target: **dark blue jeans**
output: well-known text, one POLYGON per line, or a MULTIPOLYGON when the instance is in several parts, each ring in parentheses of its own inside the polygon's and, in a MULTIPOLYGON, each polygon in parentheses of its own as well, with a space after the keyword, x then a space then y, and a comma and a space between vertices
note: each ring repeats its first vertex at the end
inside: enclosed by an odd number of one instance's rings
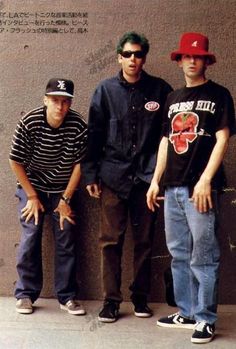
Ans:
POLYGON ((59 214, 53 211, 57 207, 61 194, 46 193, 38 191, 39 198, 45 209, 44 213, 40 212, 38 225, 34 225, 34 217, 27 223, 21 217, 21 209, 27 204, 27 198, 23 188, 17 187, 16 196, 19 200, 18 211, 20 221, 22 229, 22 234, 18 252, 17 265, 17 271, 20 279, 16 282, 15 296, 17 299, 29 297, 33 302, 39 297, 43 283, 42 260, 42 239, 43 225, 45 214, 50 214, 52 218, 54 239, 55 243, 55 292, 58 299, 61 304, 65 304, 70 299, 74 299, 76 296, 75 258, 75 242, 73 225, 65 220, 63 230, 60 229, 59 222, 59 214))

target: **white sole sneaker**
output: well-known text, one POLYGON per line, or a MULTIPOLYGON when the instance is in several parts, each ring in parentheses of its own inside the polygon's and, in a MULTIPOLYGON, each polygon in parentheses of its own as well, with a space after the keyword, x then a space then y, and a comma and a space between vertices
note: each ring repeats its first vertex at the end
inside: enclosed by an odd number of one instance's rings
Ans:
POLYGON ((194 329, 196 325, 194 324, 171 324, 158 321, 156 322, 157 326, 168 328, 185 329, 193 330, 194 329))
POLYGON ((98 321, 105 323, 111 323, 117 321, 117 318, 107 318, 99 317, 98 315, 98 321))
POLYGON ((70 310, 66 305, 60 304, 60 309, 68 312, 69 314, 74 315, 85 315, 86 313, 85 309, 81 308, 81 309, 74 310, 70 310))
POLYGON ((16 312, 17 312, 21 314, 32 314, 33 313, 33 309, 20 309, 16 308, 16 312))
POLYGON ((191 338, 191 342, 194 343, 198 344, 205 343, 209 343, 214 338, 214 334, 212 337, 203 339, 202 337, 201 339, 195 338, 191 338))
POLYGON ((33 312, 33 308, 31 300, 27 298, 23 299, 18 299, 16 303, 16 309, 15 307, 16 312, 17 312, 21 314, 32 314, 33 312))
POLYGON ((147 313, 143 313, 135 312, 134 310, 134 315, 137 317, 143 318, 147 318, 152 317, 152 314, 147 313))

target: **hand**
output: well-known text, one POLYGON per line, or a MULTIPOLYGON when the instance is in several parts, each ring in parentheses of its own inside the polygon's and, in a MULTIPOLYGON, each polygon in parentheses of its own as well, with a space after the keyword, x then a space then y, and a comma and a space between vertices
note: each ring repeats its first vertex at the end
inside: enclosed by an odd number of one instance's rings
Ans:
POLYGON ((158 201, 163 200, 164 200, 164 197, 159 197, 158 194, 160 189, 158 184, 154 182, 151 182, 151 184, 146 195, 146 197, 147 205, 150 210, 154 212, 156 207, 160 207, 158 201))
POLYGON ((206 212, 213 207, 211 195, 211 186, 210 181, 204 179, 200 179, 197 183, 194 188, 192 197, 190 199, 194 204, 194 205, 199 212, 202 213, 206 212))
POLYGON ((90 196, 96 198, 100 198, 101 190, 100 186, 98 184, 94 183, 94 184, 87 185, 86 188, 90 196))
POLYGON ((70 221, 69 222, 74 225, 76 224, 73 218, 75 216, 71 208, 65 201, 61 199, 57 207, 54 211, 59 213, 60 220, 59 218, 60 229, 63 230, 64 226, 63 228, 64 220, 70 221))
POLYGON ((43 206, 37 196, 33 197, 35 198, 28 199, 26 206, 21 210, 22 214, 21 218, 22 217, 25 218, 25 222, 28 223, 29 219, 30 220, 33 216, 35 220, 35 225, 38 225, 39 211, 43 212, 45 211, 43 206))

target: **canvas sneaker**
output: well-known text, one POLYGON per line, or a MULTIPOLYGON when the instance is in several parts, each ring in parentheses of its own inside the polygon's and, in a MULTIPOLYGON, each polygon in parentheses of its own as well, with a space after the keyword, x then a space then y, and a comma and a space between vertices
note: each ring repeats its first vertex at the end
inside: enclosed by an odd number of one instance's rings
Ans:
POLYGON ((189 319, 182 316, 178 313, 177 313, 161 318, 157 321, 157 325, 163 327, 175 328, 194 329, 196 324, 195 320, 189 319))
POLYGON ((82 306, 78 301, 79 300, 74 300, 72 299, 66 302, 68 303, 64 304, 66 305, 60 304, 60 308, 63 310, 67 311, 69 314, 74 315, 85 315, 86 313, 85 309, 82 306))
POLYGON ((153 314, 152 310, 150 309, 146 303, 142 303, 138 304, 138 303, 134 305, 134 312, 135 316, 143 318, 151 317, 153 314))
POLYGON ((109 323, 114 322, 118 319, 119 313, 119 303, 112 301, 105 301, 102 309, 99 314, 98 319, 99 321, 109 323))
POLYGON ((192 336, 191 341, 193 343, 207 343, 211 341, 213 339, 215 331, 215 325, 213 324, 214 325, 209 324, 204 321, 200 322, 198 322, 195 327, 195 330, 192 336))
POLYGON ((18 313, 25 314, 29 314, 33 313, 33 307, 32 302, 30 298, 21 298, 23 299, 18 299, 16 303, 16 310, 18 313))

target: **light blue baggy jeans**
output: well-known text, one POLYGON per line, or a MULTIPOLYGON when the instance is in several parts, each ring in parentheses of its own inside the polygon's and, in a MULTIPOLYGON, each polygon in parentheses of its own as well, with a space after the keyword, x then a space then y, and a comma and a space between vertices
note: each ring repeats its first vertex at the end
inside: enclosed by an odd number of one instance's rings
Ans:
POLYGON ((194 206, 189 200, 189 192, 188 187, 168 187, 165 192, 165 203, 164 207, 165 221, 166 240, 168 248, 172 257, 172 272, 173 276, 175 300, 182 316, 212 324, 217 320, 217 296, 220 252, 216 235, 217 199, 215 194, 214 201, 214 208, 205 213, 199 213, 194 206))

